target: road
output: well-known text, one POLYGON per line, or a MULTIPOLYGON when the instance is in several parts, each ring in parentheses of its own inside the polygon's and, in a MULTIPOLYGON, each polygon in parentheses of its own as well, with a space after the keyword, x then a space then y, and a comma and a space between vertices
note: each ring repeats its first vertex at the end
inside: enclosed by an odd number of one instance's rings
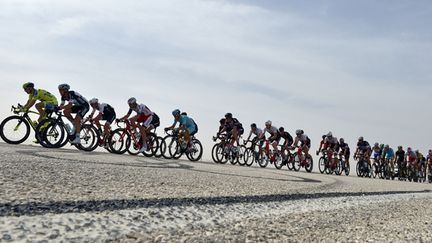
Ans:
POLYGON ((166 242, 179 241, 196 242, 317 241, 432 241, 432 185, 425 184, 341 176, 322 175, 317 173, 295 172, 271 168, 245 167, 215 164, 211 162, 196 162, 163 160, 125 155, 115 155, 102 152, 87 153, 68 149, 49 150, 36 146, 20 145, 16 146, 0 143, 0 241, 107 241, 133 242, 146 241, 166 242))

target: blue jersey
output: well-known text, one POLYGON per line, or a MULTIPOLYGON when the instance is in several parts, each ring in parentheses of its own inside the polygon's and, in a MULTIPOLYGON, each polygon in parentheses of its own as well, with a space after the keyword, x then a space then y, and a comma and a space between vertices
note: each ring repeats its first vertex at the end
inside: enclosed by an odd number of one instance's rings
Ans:
POLYGON ((191 131, 191 130, 195 130, 195 123, 192 118, 188 117, 189 116, 182 115, 179 120, 180 121, 175 120, 173 126, 175 126, 178 122, 180 125, 184 125, 187 129, 191 131))
POLYGON ((394 158, 395 154, 392 148, 389 148, 389 149, 385 151, 384 155, 386 159, 390 159, 394 158))

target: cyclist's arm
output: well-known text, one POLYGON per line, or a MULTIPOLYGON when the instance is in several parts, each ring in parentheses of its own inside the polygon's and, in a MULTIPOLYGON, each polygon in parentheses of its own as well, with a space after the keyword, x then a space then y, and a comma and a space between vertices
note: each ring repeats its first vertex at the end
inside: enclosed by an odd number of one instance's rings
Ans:
POLYGON ((36 99, 29 99, 25 105, 23 107, 24 110, 27 110, 31 108, 36 103, 36 99))

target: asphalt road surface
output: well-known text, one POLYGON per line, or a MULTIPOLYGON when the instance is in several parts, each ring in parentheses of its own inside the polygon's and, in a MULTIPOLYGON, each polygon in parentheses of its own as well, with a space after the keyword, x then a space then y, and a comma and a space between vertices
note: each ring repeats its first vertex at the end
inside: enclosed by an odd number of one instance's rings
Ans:
POLYGON ((137 242, 227 242, 281 241, 286 242, 323 241, 327 242, 402 241, 432 242, 432 184, 415 183, 341 176, 322 175, 317 173, 295 172, 282 169, 233 166, 229 164, 221 165, 210 162, 195 162, 155 159, 125 155, 115 155, 103 152, 88 153, 66 149, 51 150, 33 146, 14 146, 0 143, 0 242, 29 241, 66 241, 85 242, 104 241, 137 242))

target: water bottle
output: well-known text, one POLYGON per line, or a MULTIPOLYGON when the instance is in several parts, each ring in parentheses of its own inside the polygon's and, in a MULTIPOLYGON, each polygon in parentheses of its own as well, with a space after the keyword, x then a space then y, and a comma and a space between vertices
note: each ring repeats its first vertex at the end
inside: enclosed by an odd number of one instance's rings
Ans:
POLYGON ((65 127, 69 135, 72 135, 74 132, 74 128, 72 127, 67 123, 66 122, 65 127))

